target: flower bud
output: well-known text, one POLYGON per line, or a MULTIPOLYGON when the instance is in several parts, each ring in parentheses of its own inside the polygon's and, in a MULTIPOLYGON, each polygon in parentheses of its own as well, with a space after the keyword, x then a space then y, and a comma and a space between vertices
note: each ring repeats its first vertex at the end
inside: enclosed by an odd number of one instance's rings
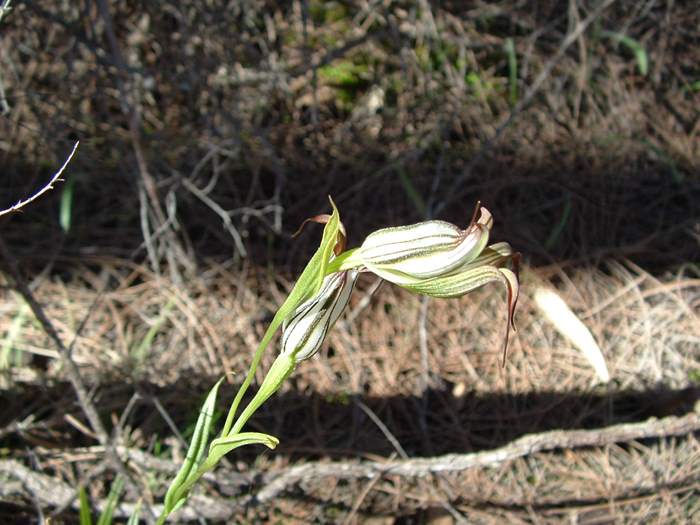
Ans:
POLYGON ((315 296, 298 306, 290 318, 286 320, 283 326, 281 345, 282 353, 293 357, 296 363, 311 357, 319 350, 327 333, 332 327, 348 303, 358 272, 354 270, 333 273, 326 276, 320 290, 315 296))
POLYGON ((369 270, 396 284, 408 284, 416 281, 448 274, 475 259, 485 248, 493 222, 492 217, 486 208, 480 208, 480 218, 464 230, 446 221, 432 220, 410 225, 377 230, 366 238, 359 250, 358 256, 369 270))

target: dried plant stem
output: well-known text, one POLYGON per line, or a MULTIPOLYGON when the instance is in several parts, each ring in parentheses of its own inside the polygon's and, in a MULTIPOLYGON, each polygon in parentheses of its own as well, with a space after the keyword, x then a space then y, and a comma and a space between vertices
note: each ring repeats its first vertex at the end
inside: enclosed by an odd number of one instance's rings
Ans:
POLYGON ((61 167, 52 177, 47 184, 43 186, 40 190, 35 193, 28 198, 19 201, 11 207, 4 209, 0 211, 0 216, 17 211, 34 201, 52 189, 55 183, 61 180, 60 177, 72 158, 77 149, 79 142, 75 142, 72 150, 61 167))
POLYGON ((685 434, 700 430, 700 415, 694 413, 681 417, 669 417, 659 420, 653 419, 640 423, 622 424, 600 429, 588 430, 551 431, 527 435, 497 449, 467 454, 450 454, 436 457, 382 462, 353 463, 347 462, 325 463, 310 463, 293 467, 282 472, 258 493, 256 499, 261 502, 270 501, 290 487, 303 479, 316 479, 327 476, 345 479, 360 478, 373 478, 380 474, 398 476, 420 477, 447 472, 454 472, 497 464, 532 454, 557 449, 570 449, 606 445, 618 442, 685 434))
MULTIPOLYGON (((245 493, 254 479, 266 484, 256 495, 233 500, 227 496, 222 498, 194 495, 178 514, 178 519, 186 520, 200 518, 226 521, 252 503, 267 503, 303 479, 318 479, 324 477, 377 480, 387 476, 422 477, 441 473, 463 471, 473 468, 486 467, 534 454, 559 449, 573 449, 585 447, 599 447, 621 442, 683 435, 700 431, 700 414, 692 413, 681 417, 674 416, 661 419, 651 419, 638 423, 616 425, 600 429, 584 430, 552 431, 527 435, 497 449, 467 454, 452 454, 430 458, 389 460, 384 462, 342 462, 326 463, 314 462, 266 473, 252 472, 244 474, 220 471, 207 474, 205 478, 219 485, 238 486, 237 493, 245 493)), ((10 483, 0 484, 0 498, 32 491, 38 497, 41 504, 47 506, 61 506, 72 490, 67 484, 42 473, 36 472, 13 460, 0 460, 0 473, 14 478, 21 482, 22 488, 10 483)), ((176 471, 178 465, 149 455, 140 450, 116 446, 116 451, 140 468, 171 474, 176 471)), ((103 446, 73 449, 74 454, 84 457, 94 454, 97 458, 106 451, 103 446)), ((118 516, 127 516, 133 509, 133 504, 123 503, 114 514, 118 516)), ((158 514, 161 508, 158 504, 148 508, 158 514)), ((372 482, 366 488, 372 489, 372 482)))

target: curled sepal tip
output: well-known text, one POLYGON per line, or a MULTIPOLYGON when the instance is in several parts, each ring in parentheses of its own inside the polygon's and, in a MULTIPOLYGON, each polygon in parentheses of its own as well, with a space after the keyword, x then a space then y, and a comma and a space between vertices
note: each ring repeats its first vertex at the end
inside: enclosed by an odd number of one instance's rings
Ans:
POLYGON ((519 294, 519 279, 517 274, 519 254, 512 254, 510 246, 505 243, 500 243, 484 250, 484 254, 465 266, 457 272, 447 275, 423 280, 402 286, 412 292, 438 298, 453 298, 460 297, 481 287, 491 282, 501 282, 507 290, 507 323, 503 351, 503 366, 506 361, 510 329, 515 329, 514 318, 515 310, 519 294), (508 260, 512 261, 514 270, 498 266, 505 264, 508 260))
MULTIPOLYGON (((336 256, 341 254, 345 249, 347 241, 347 235, 346 230, 342 222, 338 219, 337 241, 333 247, 333 251, 336 256)), ((332 220, 333 215, 329 214, 320 214, 304 220, 296 231, 292 234, 292 238, 297 237, 303 230, 306 225, 310 222, 326 225, 332 220)), ((329 200, 332 206, 334 214, 337 214, 337 209, 334 202, 329 195, 329 200)))

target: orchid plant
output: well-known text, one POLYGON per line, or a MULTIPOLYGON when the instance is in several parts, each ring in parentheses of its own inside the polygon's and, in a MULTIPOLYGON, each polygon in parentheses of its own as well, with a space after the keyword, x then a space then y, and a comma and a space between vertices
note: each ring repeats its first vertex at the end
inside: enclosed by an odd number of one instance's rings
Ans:
POLYGON ((519 255, 505 242, 488 245, 493 219, 489 211, 477 204, 472 220, 465 230, 445 221, 431 220, 411 225, 380 229, 369 235, 359 247, 346 251, 346 233, 335 205, 331 199, 332 214, 317 216, 307 220, 325 224, 321 242, 288 296, 275 315, 256 350, 249 370, 231 405, 221 433, 208 444, 217 393, 222 380, 214 385, 203 404, 184 463, 168 489, 158 523, 164 523, 168 516, 184 504, 193 485, 208 471, 214 468, 225 454, 243 445, 262 444, 274 450, 279 441, 276 437, 263 433, 243 431, 245 424, 267 399, 276 392, 298 364, 317 353, 327 335, 348 304, 358 273, 371 272, 387 281, 418 294, 440 298, 460 297, 490 282, 501 282, 507 290, 507 324, 502 361, 505 365, 509 333, 519 292, 518 267, 519 255), (264 352, 281 326, 281 350, 252 399, 237 417, 240 404, 254 376, 264 352))

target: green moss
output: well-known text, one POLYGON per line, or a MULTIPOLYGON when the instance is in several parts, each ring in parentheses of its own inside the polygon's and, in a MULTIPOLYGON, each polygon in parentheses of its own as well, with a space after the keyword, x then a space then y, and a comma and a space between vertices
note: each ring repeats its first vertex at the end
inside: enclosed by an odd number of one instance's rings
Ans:
POLYGON ((688 379, 693 383, 697 385, 700 385, 700 369, 693 369, 695 370, 690 370, 688 373, 688 379))
POLYGON ((328 2, 320 1, 309 2, 309 15, 315 24, 329 24, 347 18, 349 14, 346 6, 339 2, 331 1, 328 2))
POLYGON ((358 64, 348 61, 342 61, 319 68, 318 72, 320 77, 325 83, 334 87, 353 88, 357 88, 367 83, 367 74, 370 68, 365 64, 358 64))

